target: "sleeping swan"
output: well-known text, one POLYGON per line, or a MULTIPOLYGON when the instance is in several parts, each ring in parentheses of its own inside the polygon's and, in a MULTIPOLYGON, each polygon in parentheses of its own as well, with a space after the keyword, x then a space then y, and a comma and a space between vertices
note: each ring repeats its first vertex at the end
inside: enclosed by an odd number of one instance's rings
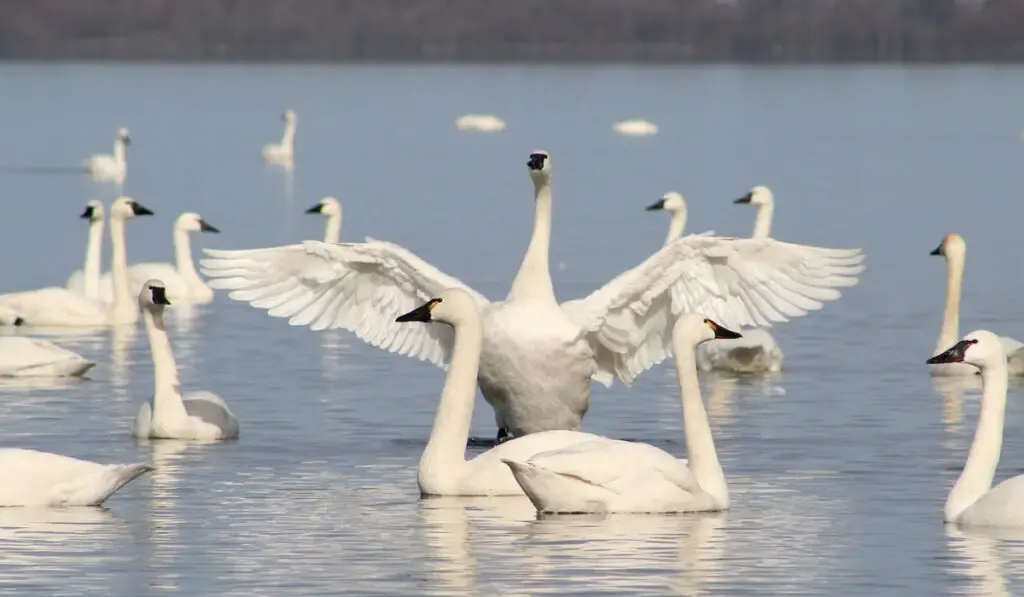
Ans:
POLYGON ((672 329, 672 341, 681 397, 685 438, 689 460, 681 460, 661 449, 647 444, 603 438, 580 442, 566 448, 539 453, 528 460, 503 459, 539 512, 554 513, 659 513, 719 511, 729 509, 729 499, 726 480, 718 459, 707 414, 703 405, 697 375, 695 352, 697 346, 714 339, 736 339, 740 335, 696 314, 683 314, 672 329))
POLYGON ((161 439, 207 440, 236 439, 239 433, 238 422, 224 401, 213 393, 202 391, 182 395, 176 364, 164 323, 164 309, 169 303, 163 283, 158 280, 150 280, 145 283, 139 294, 138 300, 151 350, 154 370, 154 393, 152 401, 144 403, 140 408, 132 433, 136 438, 161 439))
POLYGON ((141 463, 106 465, 55 454, 26 449, 6 448, 0 450, 0 507, 25 506, 48 507, 81 506, 98 506, 127 483, 153 469, 150 465, 141 463))

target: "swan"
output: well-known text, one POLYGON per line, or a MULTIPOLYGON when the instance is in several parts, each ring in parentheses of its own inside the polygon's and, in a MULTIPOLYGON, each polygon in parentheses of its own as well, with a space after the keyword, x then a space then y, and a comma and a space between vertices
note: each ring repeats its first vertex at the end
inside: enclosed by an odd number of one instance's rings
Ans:
POLYGON ((536 192, 533 236, 506 300, 493 302, 398 245, 382 241, 330 244, 314 241, 280 247, 237 251, 203 250, 213 258, 200 261, 212 287, 231 291, 230 297, 312 329, 345 328, 374 346, 446 367, 452 350, 452 333, 444 328, 407 329, 393 324, 395 316, 451 287, 461 287, 472 295, 483 312, 484 339, 478 382, 486 400, 494 408, 499 438, 555 429, 577 430, 588 408, 591 377, 609 387, 616 376, 629 386, 638 375, 669 356, 669 333, 675 314, 686 311, 701 311, 731 327, 762 325, 803 315, 840 296, 837 288, 856 284, 863 257, 861 251, 818 248, 762 239, 740 239, 693 235, 678 239, 583 299, 560 304, 554 294, 549 267, 552 198, 550 156, 538 150, 526 162, 536 192))
MULTIPOLYGON (((945 236, 939 246, 929 254, 933 256, 944 256, 947 265, 946 296, 942 323, 935 351, 937 353, 952 345, 959 336, 959 310, 966 253, 966 243, 960 234, 950 233, 945 236)), ((1014 339, 1003 336, 1000 340, 1011 364, 1009 371, 1014 375, 1024 374, 1024 353, 1021 349, 1024 344, 1014 339)), ((955 362, 938 364, 930 368, 930 374, 934 376, 978 375, 977 369, 960 362, 955 362)))
POLYGON ((99 300, 87 298, 65 288, 53 287, 0 295, 0 305, 16 311, 23 319, 26 325, 37 326, 99 326, 125 324, 135 324, 138 314, 129 293, 124 234, 125 221, 137 216, 152 215, 151 211, 130 198, 121 196, 112 203, 110 213, 110 235, 112 247, 111 268, 114 274, 113 281, 115 290, 113 303, 108 305, 99 300))
POLYGON ((0 306, 0 327, 15 326, 20 326, 24 324, 24 319, 13 310, 4 306, 0 306))
MULTIPOLYGON (((128 268, 129 282, 129 292, 136 297, 146 282, 155 278, 159 279, 165 284, 167 296, 176 302, 191 303, 208 303, 214 299, 214 292, 197 273, 193 262, 190 239, 190 234, 198 232, 207 233, 220 233, 219 229, 211 225, 196 212, 183 212, 176 220, 173 227, 173 244, 175 255, 175 263, 161 262, 146 262, 134 264, 128 268)), ((113 287, 111 273, 107 271, 100 280, 100 298, 105 302, 111 302, 113 298, 113 287)))
POLYGON ((1005 480, 993 488, 992 483, 1001 453, 1008 382, 1006 354, 1001 337, 985 330, 978 330, 969 334, 943 352, 928 359, 928 365, 958 363, 972 366, 980 370, 983 386, 978 424, 964 468, 949 494, 943 510, 944 521, 974 526, 1002 527, 1007 526, 1024 526, 1024 475, 1019 475, 1005 480))
POLYGON ((154 279, 146 282, 138 295, 138 302, 145 326, 153 360, 154 374, 154 393, 152 401, 141 406, 132 431, 135 438, 162 439, 209 440, 232 439, 237 438, 239 434, 238 422, 224 401, 217 395, 204 391, 181 394, 177 368, 164 322, 164 308, 170 305, 163 282, 154 279))
POLYGON ((74 352, 60 347, 49 341, 18 336, 2 336, 0 340, 0 377, 77 377, 83 375, 96 364, 74 352))
POLYGON ((503 459, 539 512, 552 513, 648 513, 718 511, 729 509, 729 500, 726 481, 716 453, 710 425, 702 400, 697 375, 695 350, 697 346, 714 339, 735 339, 742 336, 696 314, 686 312, 676 321, 671 334, 682 405, 685 438, 689 460, 681 460, 661 449, 648 444, 603 438, 580 442, 565 448, 540 453, 525 461, 503 459))
MULTIPOLYGON (((92 200, 87 203, 85 210, 79 218, 88 219, 89 224, 84 267, 72 273, 66 284, 67 289, 78 293, 88 298, 95 299, 101 297, 99 292, 102 251, 102 237, 104 226, 105 209, 102 202, 98 200, 92 200)), ((110 302, 109 294, 105 301, 110 302)))
POLYGON ((289 109, 282 114, 282 119, 285 124, 285 128, 280 144, 268 144, 264 146, 262 153, 264 161, 270 163, 289 163, 293 160, 294 154, 294 140, 296 128, 296 114, 293 110, 289 109))
POLYGON ((455 125, 457 129, 481 132, 499 132, 505 130, 506 126, 505 121, 495 115, 485 114, 468 114, 460 117, 455 120, 455 125))
POLYGON ((658 200, 645 208, 646 211, 666 211, 671 215, 669 229, 663 245, 666 245, 681 237, 686 225, 688 212, 684 197, 680 193, 672 191, 665 194, 658 200))
POLYGON ((654 123, 641 119, 632 119, 615 123, 612 128, 616 133, 626 136, 650 136, 658 133, 658 128, 654 123))
POLYGON ((94 181, 112 181, 122 186, 127 175, 126 148, 132 143, 127 128, 121 127, 115 136, 112 154, 94 154, 83 161, 83 165, 94 181))
POLYGON ((150 465, 141 463, 107 465, 46 452, 26 449, 8 448, 0 450, 0 507, 20 506, 51 507, 76 506, 98 506, 123 486, 143 474, 154 469, 150 465))
POLYGON ((343 217, 343 210, 341 204, 334 197, 324 197, 314 206, 306 210, 306 214, 322 214, 326 219, 326 227, 325 231, 324 242, 331 243, 335 243, 339 242, 340 235, 343 217))

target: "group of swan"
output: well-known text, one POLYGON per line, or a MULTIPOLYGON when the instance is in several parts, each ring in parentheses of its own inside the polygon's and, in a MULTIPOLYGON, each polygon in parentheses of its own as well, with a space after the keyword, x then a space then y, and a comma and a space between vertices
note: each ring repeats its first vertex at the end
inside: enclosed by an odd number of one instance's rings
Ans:
POLYGON ((282 114, 282 119, 285 124, 284 132, 280 143, 265 145, 262 151, 262 155, 265 162, 275 164, 289 165, 293 163, 294 155, 294 141, 296 129, 296 114, 293 110, 289 109, 282 114))
POLYGON ((739 239, 697 235, 679 238, 583 299, 559 303, 554 293, 549 266, 549 250, 552 220, 551 159, 545 151, 531 153, 526 164, 534 187, 535 214, 532 238, 506 300, 493 302, 398 245, 380 241, 329 244, 317 241, 272 248, 236 251, 204 250, 211 258, 200 262, 213 287, 231 291, 230 297, 312 329, 344 328, 377 347, 445 366, 450 362, 454 339, 450 329, 434 326, 413 329, 395 324, 396 316, 454 286, 467 291, 482 311, 483 343, 477 384, 495 413, 499 439, 550 430, 577 430, 589 406, 591 378, 609 386, 616 377, 628 385, 641 373, 669 356, 672 323, 681 312, 702 313, 729 327, 762 326, 805 314, 840 296, 837 288, 855 285, 864 258, 860 250, 829 249, 785 243, 770 239, 739 239))
POLYGON ((127 176, 126 147, 132 143, 127 128, 122 127, 117 132, 114 141, 112 154, 94 154, 83 161, 83 166, 94 181, 113 181, 122 187, 127 176))

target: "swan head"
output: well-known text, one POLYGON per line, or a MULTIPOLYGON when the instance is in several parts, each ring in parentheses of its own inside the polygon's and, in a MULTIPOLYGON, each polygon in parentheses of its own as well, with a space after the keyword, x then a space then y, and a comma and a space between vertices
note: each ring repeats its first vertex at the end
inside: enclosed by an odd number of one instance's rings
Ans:
POLYGON ((461 288, 449 288, 442 292, 439 297, 433 298, 415 309, 396 318, 395 322, 440 322, 455 326, 466 321, 472 317, 479 317, 478 306, 472 296, 461 288))
POLYGON ((735 339, 743 336, 718 324, 712 320, 693 313, 685 313, 678 318, 673 328, 673 342, 676 344, 689 345, 694 347, 708 341, 718 339, 735 339))
POLYGON ((89 201, 80 217, 83 219, 87 219, 91 222, 102 221, 104 217, 105 210, 102 202, 94 199, 89 201))
POLYGON ((965 255, 966 249, 966 244, 962 236, 956 233, 948 233, 943 239, 939 246, 930 253, 930 255, 937 256, 944 256, 948 260, 951 258, 958 258, 962 259, 965 255))
POLYGON ((288 109, 283 112, 282 116, 282 120, 287 123, 290 122, 294 122, 296 118, 296 114, 292 109, 288 109))
POLYGON ((171 304, 166 295, 166 287, 164 283, 157 279, 151 279, 143 285, 140 291, 138 299, 140 308, 144 310, 159 311, 171 304))
POLYGON ((672 212, 681 212, 686 210, 685 198, 678 192, 673 191, 665 194, 658 200, 645 208, 646 211, 655 211, 662 210, 672 212))
POLYGON ((187 232, 195 232, 220 233, 219 229, 207 223, 198 213, 192 212, 183 212, 177 219, 175 223, 175 230, 187 232))
POLYGON ((331 216, 342 216, 342 208, 340 202, 336 199, 332 197, 324 197, 314 206, 306 210, 306 214, 320 214, 326 217, 331 216))
POLYGON ((774 197, 772 192, 767 186, 759 185, 754 187, 744 196, 734 200, 734 204, 772 205, 774 202, 774 197))
POLYGON ((118 130, 117 139, 126 146, 131 145, 131 139, 127 128, 122 127, 118 130))
POLYGON ((112 203, 111 208, 111 219, 116 218, 122 220, 126 220, 136 216, 153 215, 152 211, 130 198, 125 196, 121 196, 112 203))
POLYGON ((964 363, 975 366, 980 369, 997 364, 1006 365, 1006 353, 998 335, 986 330, 978 330, 968 334, 961 340, 945 351, 928 359, 925 363, 932 364, 955 363, 964 363))
POLYGON ((531 177, 536 184, 550 182, 551 174, 551 160, 548 152, 541 150, 536 150, 530 153, 527 163, 531 177))

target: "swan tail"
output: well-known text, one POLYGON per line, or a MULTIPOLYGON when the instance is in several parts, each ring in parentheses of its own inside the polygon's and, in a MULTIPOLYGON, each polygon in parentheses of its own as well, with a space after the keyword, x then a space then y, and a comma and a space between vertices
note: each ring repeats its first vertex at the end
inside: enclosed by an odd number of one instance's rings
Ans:
POLYGON ((585 513, 606 512, 608 508, 609 491, 582 478, 572 475, 558 473, 530 463, 523 463, 507 459, 501 459, 511 470, 515 479, 538 511, 544 513, 585 513))
POLYGON ((108 475, 108 482, 102 491, 87 505, 94 506, 99 506, 107 499, 127 484, 145 473, 155 470, 151 465, 143 463, 134 463, 132 464, 116 465, 111 468, 108 475))

